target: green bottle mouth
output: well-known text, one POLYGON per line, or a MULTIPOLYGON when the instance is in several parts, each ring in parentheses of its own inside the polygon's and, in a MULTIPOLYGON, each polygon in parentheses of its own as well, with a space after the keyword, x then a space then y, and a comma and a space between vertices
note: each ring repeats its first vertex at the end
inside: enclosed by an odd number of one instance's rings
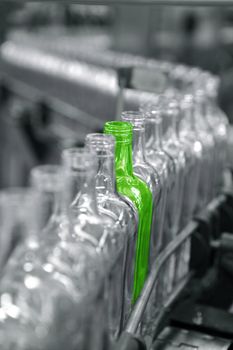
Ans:
POLYGON ((122 143, 131 143, 132 141, 133 126, 129 122, 117 121, 108 121, 110 122, 106 122, 104 128, 104 133, 113 135, 115 138, 117 143, 121 142, 122 143))

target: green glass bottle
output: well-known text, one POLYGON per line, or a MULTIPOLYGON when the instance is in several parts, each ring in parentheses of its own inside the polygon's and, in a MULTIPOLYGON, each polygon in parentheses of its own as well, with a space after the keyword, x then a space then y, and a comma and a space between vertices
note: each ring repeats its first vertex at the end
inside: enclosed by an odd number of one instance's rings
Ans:
POLYGON ((139 217, 137 238, 136 247, 135 267, 134 276, 134 286, 133 290, 132 303, 135 303, 144 285, 145 280, 147 276, 149 259, 152 212, 152 195, 148 187, 143 181, 133 174, 132 149, 132 136, 133 130, 131 124, 127 122, 111 121, 105 124, 104 132, 115 136, 116 141, 115 156, 116 179, 117 185, 117 191, 122 195, 130 199, 133 204, 137 208, 139 217))

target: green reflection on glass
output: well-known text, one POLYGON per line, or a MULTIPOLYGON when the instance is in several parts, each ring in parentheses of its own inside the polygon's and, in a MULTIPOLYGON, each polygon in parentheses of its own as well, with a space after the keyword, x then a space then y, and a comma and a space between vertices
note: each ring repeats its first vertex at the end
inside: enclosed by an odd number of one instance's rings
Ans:
POLYGON ((132 126, 129 122, 112 121, 105 124, 104 132, 115 136, 116 141, 115 154, 116 175, 117 187, 118 192, 130 199, 138 210, 139 218, 137 238, 134 278, 134 285, 132 301, 133 305, 135 303, 143 287, 148 271, 148 267, 150 244, 151 223, 152 215, 152 195, 148 187, 143 181, 133 174, 132 149, 132 126))

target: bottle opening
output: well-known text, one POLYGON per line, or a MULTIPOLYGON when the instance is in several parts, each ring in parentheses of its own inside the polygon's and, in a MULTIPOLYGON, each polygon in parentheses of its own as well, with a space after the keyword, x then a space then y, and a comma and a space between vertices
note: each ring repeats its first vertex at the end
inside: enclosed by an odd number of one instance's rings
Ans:
POLYGON ((133 128, 131 124, 127 122, 121 121, 111 121, 106 123, 105 124, 104 131, 106 134, 110 134, 114 136, 115 136, 117 142, 128 143, 132 142, 132 132, 133 128))
POLYGON ((30 199, 31 199, 35 197, 35 193, 33 189, 32 188, 16 187, 10 187, 12 188, 7 188, 3 190, 0 191, 0 205, 6 205, 10 203, 10 204, 14 205, 19 206, 23 204, 30 199))
POLYGON ((136 111, 124 111, 121 116, 122 120, 128 122, 132 124, 134 128, 143 128, 145 123, 145 117, 142 112, 136 111))
POLYGON ((172 99, 168 99, 165 109, 166 111, 169 116, 177 116, 179 112, 179 102, 174 98, 170 98, 172 99))
POLYGON ((162 113, 161 108, 158 104, 154 104, 150 103, 151 104, 146 104, 148 105, 144 107, 143 114, 145 119, 145 123, 151 122, 152 123, 160 123, 162 120, 162 113))
POLYGON ((44 165, 35 167, 31 170, 30 177, 30 182, 33 187, 39 189, 37 190, 47 191, 49 192, 54 190, 59 191, 62 185, 62 167, 57 165, 44 165))
POLYGON ((114 156, 115 140, 114 136, 107 134, 95 133, 91 133, 87 135, 85 140, 87 148, 96 152, 98 156, 110 156, 110 155, 114 156))
POLYGON ((200 103, 204 102, 206 98, 206 94, 203 88, 199 87, 195 90, 194 99, 195 97, 195 102, 200 103))
POLYGON ((83 171, 90 170, 94 168, 94 170, 97 166, 96 154, 92 151, 91 151, 84 147, 79 147, 75 148, 72 148, 64 150, 62 154, 62 162, 64 167, 73 171, 83 171))
POLYGON ((184 109, 188 109, 192 107, 193 107, 194 102, 194 98, 192 94, 185 94, 181 102, 181 108, 184 109))

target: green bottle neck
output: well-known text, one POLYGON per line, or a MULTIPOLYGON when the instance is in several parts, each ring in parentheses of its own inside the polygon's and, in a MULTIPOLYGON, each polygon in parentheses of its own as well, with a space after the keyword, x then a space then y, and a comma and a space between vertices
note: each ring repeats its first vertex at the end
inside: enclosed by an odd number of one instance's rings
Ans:
POLYGON ((115 159, 116 173, 117 176, 133 176, 133 169, 132 150, 132 144, 129 142, 116 141, 115 159))

